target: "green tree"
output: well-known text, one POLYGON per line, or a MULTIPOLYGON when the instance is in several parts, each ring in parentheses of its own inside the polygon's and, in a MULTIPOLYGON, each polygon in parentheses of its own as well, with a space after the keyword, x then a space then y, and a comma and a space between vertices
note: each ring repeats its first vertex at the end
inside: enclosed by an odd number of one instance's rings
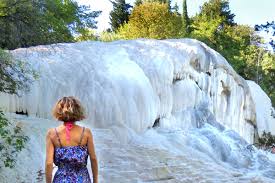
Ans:
POLYGON ((15 94, 19 95, 18 91, 23 91, 23 90, 27 91, 29 90, 29 86, 34 80, 38 78, 38 74, 32 69, 31 68, 30 64, 27 63, 13 58, 9 53, 5 51, 0 49, 0 77, 1 75, 0 82, 0 92, 2 92, 10 94, 15 94))
POLYGON ((80 34, 83 29, 92 28, 96 28, 96 23, 95 19, 100 13, 100 11, 90 11, 90 8, 86 6, 79 6, 74 0, 42 0, 44 1, 36 0, 0 0, 0 48, 13 49, 20 47, 25 47, 43 44, 48 44, 62 42, 74 42, 74 36, 80 34))
POLYGON ((262 88, 267 94, 270 98, 272 102, 273 108, 275 105, 275 86, 274 82, 275 74, 275 55, 271 53, 268 51, 264 50, 261 61, 260 62, 260 69, 259 73, 261 74, 258 79, 259 83, 259 84, 262 88))
POLYGON ((232 14, 229 8, 228 1, 220 0, 211 0, 203 5, 199 14, 192 18, 192 29, 191 36, 194 38, 202 41, 223 55, 237 72, 246 79, 253 80, 261 86, 264 91, 268 94, 272 101, 273 106, 275 102, 274 82, 272 80, 274 77, 274 55, 261 47, 262 43, 261 39, 251 27, 234 23, 234 14, 232 14))
POLYGON ((12 125, 5 117, 4 113, 0 110, 0 161, 0 170, 4 167, 13 168, 16 162, 16 158, 18 153, 25 147, 26 143, 29 139, 30 138, 24 135, 23 135, 21 127, 17 125, 17 126, 12 125))
POLYGON ((179 37, 179 33, 181 26, 181 21, 180 17, 173 13, 170 13, 167 4, 162 3, 162 4, 154 2, 152 3, 144 3, 138 6, 134 7, 128 23, 123 25, 119 30, 118 33, 122 38, 126 39, 145 38, 149 38, 162 39, 179 37))
POLYGON ((186 0, 183 0, 182 9, 183 10, 182 15, 182 35, 184 36, 188 36, 190 32, 190 21, 188 15, 187 9, 187 5, 186 0))
POLYGON ((270 133, 271 132, 266 132, 264 131, 262 135, 258 140, 259 146, 265 150, 266 150, 272 147, 273 146, 275 146, 275 136, 270 133))
POLYGON ((143 0, 143 2, 152 3, 152 2, 159 3, 167 4, 169 12, 173 11, 172 10, 171 5, 171 0, 143 0))
POLYGON ((114 0, 116 1, 111 1, 112 5, 113 3, 113 9, 110 13, 110 23, 113 31, 117 31, 117 29, 125 23, 127 23, 129 19, 131 5, 125 2, 125 0, 114 0))
POLYGON ((193 35, 194 37, 204 41, 208 44, 215 49, 217 46, 215 41, 219 33, 223 32, 223 30, 227 27, 233 26, 237 24, 234 23, 234 14, 232 14, 229 8, 229 4, 228 1, 224 0, 211 0, 208 2, 204 3, 202 7, 200 13, 193 17, 192 22, 193 35))
POLYGON ((244 61, 240 57, 240 49, 250 44, 250 35, 252 31, 249 27, 236 25, 234 22, 234 14, 231 14, 229 7, 228 1, 220 0, 211 0, 208 2, 204 3, 199 14, 192 18, 192 32, 191 36, 204 42, 214 49, 219 52, 233 65, 234 69, 238 71, 244 66, 244 61))
POLYGON ((114 32, 102 31, 99 37, 99 39, 100 41, 109 42, 116 40, 123 39, 120 35, 114 32))
POLYGON ((86 29, 90 29, 97 28, 95 18, 98 17, 101 11, 90 11, 90 7, 83 5, 79 6, 77 2, 72 0, 45 0, 45 4, 43 7, 47 10, 42 14, 48 24, 48 28, 53 31, 54 40, 53 41, 57 40, 60 42, 68 42, 66 41, 72 42, 74 38, 74 35, 78 35, 82 33, 86 29), (64 40, 58 40, 58 36, 59 37, 64 40), (61 35, 66 35, 65 37, 61 35))
POLYGON ((174 8, 173 6, 172 10, 175 14, 179 16, 180 15, 179 11, 179 7, 177 3, 175 3, 174 8))
POLYGON ((143 1, 141 0, 136 0, 134 4, 136 6, 137 6, 143 3, 143 1))
POLYGON ((167 0, 163 3, 166 3, 168 6, 169 13, 170 12, 172 11, 171 4, 171 0, 167 0))
POLYGON ((207 19, 209 21, 213 19, 218 19, 219 17, 222 18, 222 23, 228 25, 236 25, 235 21, 234 23, 234 18, 235 16, 231 11, 229 7, 229 1, 227 0, 211 0, 208 2, 204 3, 199 14, 199 16, 205 16, 207 19))
POLYGON ((43 30, 43 26, 42 28, 43 23, 40 18, 41 17, 39 11, 37 11, 37 7, 40 6, 38 2, 25 1, 7 0, 0 0, 0 46, 2 48, 13 49, 19 47, 25 47, 29 45, 34 45, 35 41, 36 43, 39 36, 40 39, 44 39, 43 30), (37 37, 34 36, 33 30, 35 30, 37 37))
POLYGON ((93 40, 97 40, 99 39, 95 36, 95 32, 91 29, 81 29, 83 30, 79 30, 80 35, 79 33, 79 35, 75 37, 75 41, 82 41, 93 40))
POLYGON ((267 33, 271 34, 273 37, 273 39, 270 39, 269 42, 270 45, 273 50, 274 53, 275 51, 275 42, 274 38, 275 34, 275 21, 271 21, 273 22, 267 22, 266 24, 256 25, 255 25, 254 29, 256 29, 254 30, 258 32, 261 31, 265 31, 267 33))
MULTIPOLYGON (((19 91, 28 90, 30 85, 35 78, 37 78, 37 74, 31 69, 30 65, 26 63, 13 58, 9 53, 0 49, 0 92, 4 93, 13 94, 19 95, 19 91)), ((2 110, 0 110, 0 169, 4 167, 8 167, 10 168, 14 167, 16 160, 17 155, 24 147, 29 138, 22 134, 22 130, 20 126, 16 125, 15 127, 10 121, 9 123, 2 110)))

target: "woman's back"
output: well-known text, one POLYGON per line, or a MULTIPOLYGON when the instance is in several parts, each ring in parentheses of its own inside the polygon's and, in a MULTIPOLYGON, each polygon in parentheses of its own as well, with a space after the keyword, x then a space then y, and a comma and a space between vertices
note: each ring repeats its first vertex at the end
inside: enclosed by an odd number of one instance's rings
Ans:
MULTIPOLYGON (((85 146, 87 145, 87 138, 86 131, 89 129, 75 124, 74 123, 69 131, 69 140, 65 139, 67 138, 67 134, 66 130, 67 130, 66 126, 64 125, 61 125, 53 129, 54 133, 52 140, 55 147, 61 147, 76 146, 80 145, 85 146)), ((67 122, 63 123, 65 124, 67 122)))
POLYGON ((88 171, 87 166, 87 161, 89 153, 88 154, 87 140, 84 137, 85 127, 82 127, 81 133, 79 133, 80 127, 75 125, 75 128, 72 128, 70 133, 71 135, 71 141, 69 142, 64 141, 64 129, 59 129, 55 128, 55 135, 54 142, 55 146, 54 151, 54 162, 58 167, 58 169, 54 176, 53 183, 65 182, 86 183, 90 183, 91 181, 88 171), (79 138, 79 134, 81 134, 79 138), (86 144, 85 141, 86 140, 86 144))
POLYGON ((98 167, 96 155, 93 140, 93 136, 89 128, 82 127, 75 124, 78 121, 85 119, 84 109, 79 100, 71 96, 69 97, 64 97, 58 101, 55 105, 53 109, 53 115, 57 120, 62 122, 63 124, 53 129, 49 129, 46 136, 46 154, 45 169, 46 183, 51 183, 52 179, 53 163, 58 166, 58 169, 54 176, 53 182, 56 183, 62 182, 69 183, 90 183, 91 181, 88 171, 87 166, 87 162, 88 156, 90 157, 91 165, 93 176, 93 183, 98 183, 98 167))

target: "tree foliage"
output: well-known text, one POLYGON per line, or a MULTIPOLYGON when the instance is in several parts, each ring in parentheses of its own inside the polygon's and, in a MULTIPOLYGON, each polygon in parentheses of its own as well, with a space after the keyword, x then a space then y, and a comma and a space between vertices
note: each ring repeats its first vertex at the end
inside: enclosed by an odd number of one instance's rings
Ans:
POLYGON ((275 39, 274 41, 275 33, 275 21, 271 21, 273 22, 267 22, 266 24, 256 25, 255 25, 254 29, 255 27, 255 31, 259 32, 260 31, 264 31, 269 34, 272 34, 270 35, 274 38, 272 39, 270 39, 269 42, 270 45, 273 50, 274 53, 275 51, 275 39))
POLYGON ((231 32, 235 30, 230 29, 230 28, 235 25, 234 20, 234 14, 232 14, 229 8, 229 4, 228 1, 222 0, 211 0, 208 2, 204 3, 199 14, 192 18, 193 37, 197 38, 205 42, 215 49, 217 48, 219 43, 217 37, 226 31, 230 31, 231 32), (230 30, 225 30, 229 28, 230 30))
MULTIPOLYGON (((166 1, 158 0, 145 0, 143 1, 138 1, 139 5, 134 7, 128 23, 119 29, 118 34, 111 36, 109 40, 118 39, 152 38, 159 39, 187 37, 190 37, 197 39, 204 42, 209 46, 222 54, 239 74, 246 79, 252 80, 259 84, 272 100, 272 104, 275 105, 275 94, 273 81, 272 81, 275 76, 274 66, 275 62, 273 53, 269 52, 262 47, 262 38, 258 36, 256 32, 251 27, 244 25, 239 25, 234 22, 234 16, 229 7, 229 0, 211 0, 203 4, 199 13, 191 18, 188 17, 186 0, 184 0, 182 6, 183 12, 180 16, 177 5, 170 11, 166 1)), ((274 23, 268 23, 265 25, 260 25, 255 27, 255 29, 269 31, 274 28, 274 23)))
POLYGON ((173 11, 172 10, 171 5, 171 0, 144 0, 141 2, 150 3, 155 3, 166 4, 168 7, 169 12, 173 11))
POLYGON ((191 35, 194 38, 202 41, 223 55, 240 75, 246 79, 253 80, 260 85, 269 96, 271 99, 274 106, 275 103, 275 93, 274 89, 275 87, 272 81, 275 75, 274 61, 274 55, 260 46, 262 41, 260 37, 255 32, 251 27, 234 23, 234 14, 232 14, 229 8, 228 1, 220 0, 211 0, 211 1, 204 3, 199 14, 192 18, 192 25, 193 29, 191 35))
POLYGON ((264 131, 262 135, 258 140, 258 142, 260 146, 261 147, 266 148, 270 147, 275 146, 275 136, 273 135, 269 132, 268 133, 264 131))
POLYGON ((80 41, 94 40, 94 41, 99 39, 97 38, 99 37, 95 36, 95 32, 91 29, 83 29, 78 32, 81 33, 77 36, 75 36, 74 40, 79 42, 80 41))
POLYGON ((96 23, 95 19, 100 13, 100 11, 90 11, 90 8, 86 6, 80 6, 73 0, 23 0, 0 0, 0 48, 13 49, 20 47, 25 47, 43 44, 48 44, 62 42, 73 42, 75 34, 81 34, 84 29, 91 28, 96 28, 96 23))
POLYGON ((99 37, 99 39, 100 41, 109 42, 121 39, 123 39, 120 35, 114 32, 102 31, 99 37))
POLYGON ((179 7, 177 3, 175 3, 175 5, 171 8, 172 12, 173 12, 178 16, 180 16, 179 9, 179 7))
MULTIPOLYGON (((19 61, 18 59, 14 59, 9 53, 5 51, 0 49, 0 92, 12 94, 17 94, 21 90, 28 90, 31 83, 34 79, 38 77, 37 73, 33 71, 29 65, 25 62, 19 61)), ((24 148, 27 141, 28 137, 23 135, 20 127, 12 125, 5 117, 3 112, 0 109, 0 169, 4 167, 8 167, 10 168, 14 167, 16 160, 17 154, 24 148)))
POLYGON ((129 19, 131 5, 125 2, 125 0, 114 0, 116 1, 111 1, 112 5, 113 5, 113 9, 110 13, 110 22, 112 30, 115 31, 121 26, 125 23, 127 23, 129 19))
POLYGON ((29 89, 29 85, 33 82, 34 79, 37 79, 38 75, 32 68, 31 70, 30 64, 27 63, 14 58, 7 52, 3 50, 0 49, 0 77, 1 75, 0 82, 0 92, 2 92, 12 94, 17 94, 18 96, 18 91, 25 90, 27 91, 29 89))
POLYGON ((214 19, 222 19, 222 24, 231 25, 236 25, 235 21, 234 23, 234 18, 235 16, 231 11, 229 7, 229 1, 227 0, 211 0, 208 2, 204 3, 198 16, 206 18, 209 22, 210 21, 214 19))
POLYGON ((162 4, 154 2, 150 3, 145 3, 135 7, 134 8, 131 15, 130 14, 129 22, 120 28, 118 34, 120 34, 124 39, 147 38, 162 39, 179 37, 179 31, 181 27, 181 21, 180 17, 175 14, 170 12, 167 4, 163 3, 162 4))
POLYGON ((190 33, 190 21, 188 15, 187 9, 187 5, 186 0, 183 0, 182 7, 183 12, 182 13, 182 35, 187 37, 190 33))
POLYGON ((140 3, 141 5, 143 1, 141 0, 136 0, 134 4, 136 6, 140 5, 140 3))
POLYGON ((5 118, 4 113, 0 110, 0 161, 0 169, 4 167, 13 168, 15 164, 17 155, 25 146, 27 141, 30 139, 26 136, 22 134, 22 130, 20 126, 14 126, 5 118))

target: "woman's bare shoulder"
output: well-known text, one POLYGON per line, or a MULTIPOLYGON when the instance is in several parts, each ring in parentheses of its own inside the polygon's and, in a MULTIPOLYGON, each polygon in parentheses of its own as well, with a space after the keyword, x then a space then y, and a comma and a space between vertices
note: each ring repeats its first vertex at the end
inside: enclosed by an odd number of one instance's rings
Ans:
POLYGON ((52 138, 54 135, 54 128, 49 128, 46 133, 46 135, 48 138, 52 138))
POLYGON ((86 136, 92 136, 92 132, 90 128, 86 127, 85 128, 85 132, 84 132, 86 136))
POLYGON ((90 129, 87 127, 85 127, 84 132, 86 134, 90 132, 90 129))

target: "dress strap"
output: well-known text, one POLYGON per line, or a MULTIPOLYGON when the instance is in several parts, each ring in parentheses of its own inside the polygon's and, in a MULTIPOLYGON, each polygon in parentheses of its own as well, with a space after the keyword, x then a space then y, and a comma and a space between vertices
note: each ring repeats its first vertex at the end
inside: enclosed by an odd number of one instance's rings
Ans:
POLYGON ((60 138, 56 129, 55 127, 55 131, 60 145, 60 147, 62 147, 61 143, 60 138))
POLYGON ((82 140, 85 128, 84 126, 83 128, 80 139, 79 145, 81 145, 82 140))

